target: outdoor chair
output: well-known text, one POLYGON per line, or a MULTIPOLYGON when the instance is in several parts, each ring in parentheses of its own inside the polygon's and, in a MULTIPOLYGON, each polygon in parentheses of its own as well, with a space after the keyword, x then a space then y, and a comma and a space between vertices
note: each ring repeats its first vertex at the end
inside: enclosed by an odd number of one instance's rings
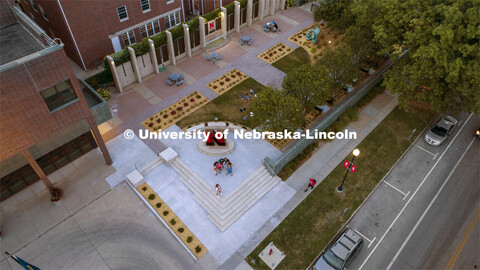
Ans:
POLYGON ((215 64, 216 60, 217 59, 213 58, 212 59, 213 64, 215 64))
POLYGON ((253 43, 253 39, 250 39, 247 44, 250 45, 253 43))
POLYGON ((184 81, 182 80, 179 81, 175 84, 178 86, 182 85, 184 81))
POLYGON ((213 59, 208 55, 205 55, 206 60, 209 61, 213 59))
POLYGON ((175 83, 170 80, 171 79, 166 79, 167 84, 170 86, 171 86, 175 83))
POLYGON ((241 38, 239 41, 241 45, 244 45, 245 43, 241 38))

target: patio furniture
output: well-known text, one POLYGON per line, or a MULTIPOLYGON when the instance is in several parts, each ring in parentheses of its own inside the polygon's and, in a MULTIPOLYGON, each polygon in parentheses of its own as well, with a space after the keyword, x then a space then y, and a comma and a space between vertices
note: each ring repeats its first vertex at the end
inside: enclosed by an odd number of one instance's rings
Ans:
POLYGON ((214 63, 215 65, 216 59, 217 58, 212 58, 213 65, 214 63))
POLYGON ((239 41, 241 45, 244 45, 245 43, 241 38, 239 41))
POLYGON ((166 71, 168 69, 164 66, 163 66, 159 68, 159 72, 161 73, 166 71))
POLYGON ((211 61, 212 59, 209 55, 205 55, 205 57, 207 61, 211 61))
POLYGON ((168 78, 169 79, 174 82, 176 82, 181 79, 182 75, 177 73, 173 73, 169 75, 168 78))
POLYGON ((240 36, 240 41, 241 45, 247 44, 250 45, 252 40, 252 37, 250 36, 240 36))
POLYGON ((170 80, 171 79, 166 79, 167 84, 170 86, 171 86, 175 83, 170 80))
POLYGON ((222 60, 223 56, 222 55, 218 55, 216 58, 216 60, 222 60))
POLYGON ((175 83, 177 84, 175 85, 179 86, 183 84, 184 80, 181 80, 175 83))
POLYGON ((246 43, 249 45, 251 45, 253 42, 253 40, 250 40, 246 43))

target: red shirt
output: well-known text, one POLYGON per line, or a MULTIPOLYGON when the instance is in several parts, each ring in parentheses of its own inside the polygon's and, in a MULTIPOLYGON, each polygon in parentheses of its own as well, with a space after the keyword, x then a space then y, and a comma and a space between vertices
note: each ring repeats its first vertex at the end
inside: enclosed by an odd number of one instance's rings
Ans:
POLYGON ((313 187, 316 183, 316 181, 312 178, 310 178, 310 185, 313 187))

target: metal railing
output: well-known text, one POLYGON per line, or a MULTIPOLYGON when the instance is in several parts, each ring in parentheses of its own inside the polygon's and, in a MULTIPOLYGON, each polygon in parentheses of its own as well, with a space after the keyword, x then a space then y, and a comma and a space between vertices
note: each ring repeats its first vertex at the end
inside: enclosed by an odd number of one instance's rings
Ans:
POLYGON ((57 46, 60 44, 58 44, 51 38, 47 35, 45 31, 41 28, 29 17, 17 7, 12 7, 12 10, 18 21, 21 24, 30 32, 40 41, 41 41, 45 48, 46 47, 57 46))
MULTIPOLYGON (((310 129, 309 128, 311 137, 314 137, 314 133, 318 131, 323 131, 335 122, 340 115, 344 113, 347 109, 357 103, 376 85, 383 79, 383 74, 393 65, 394 61, 390 61, 382 67, 377 73, 370 78, 368 82, 363 85, 358 89, 349 97, 338 106, 329 112, 317 125, 310 129)), ((272 160, 267 157, 264 160, 264 165, 267 169, 271 169, 275 174, 280 172, 285 165, 296 157, 309 145, 315 141, 315 139, 307 139, 305 137, 299 140, 276 160, 272 160)))

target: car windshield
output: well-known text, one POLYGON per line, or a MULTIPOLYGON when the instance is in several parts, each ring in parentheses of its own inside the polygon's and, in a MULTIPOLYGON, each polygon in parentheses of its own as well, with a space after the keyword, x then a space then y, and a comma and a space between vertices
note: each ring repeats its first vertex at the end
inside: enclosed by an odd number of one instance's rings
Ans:
POLYGON ((331 266, 336 269, 341 269, 343 265, 344 261, 340 258, 330 249, 324 254, 324 258, 327 263, 331 266))
POLYGON ((447 133, 447 130, 446 129, 439 126, 435 126, 430 130, 435 134, 439 136, 444 137, 445 137, 447 133))

